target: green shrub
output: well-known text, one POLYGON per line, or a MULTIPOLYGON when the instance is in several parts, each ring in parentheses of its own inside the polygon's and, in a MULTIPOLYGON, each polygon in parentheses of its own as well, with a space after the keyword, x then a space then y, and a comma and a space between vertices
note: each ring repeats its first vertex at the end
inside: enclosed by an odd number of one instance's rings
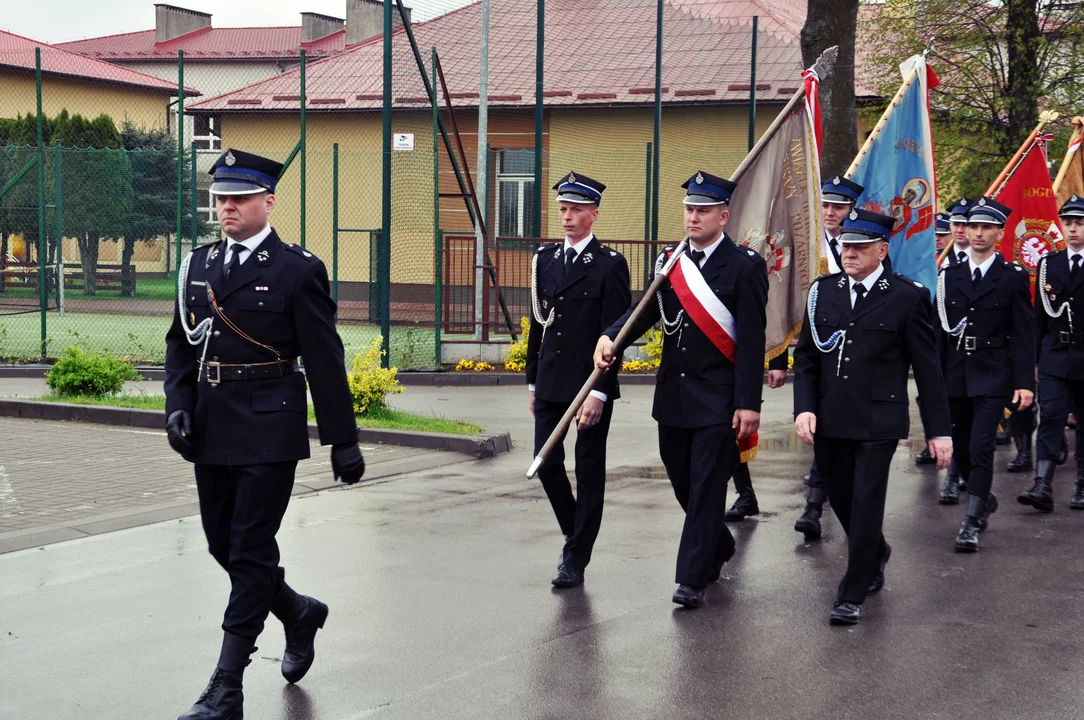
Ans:
POLYGON ((125 381, 142 379, 133 366, 128 363, 114 357, 102 355, 98 353, 89 353, 76 347, 69 346, 62 357, 51 367, 46 376, 46 383, 54 394, 100 397, 116 394, 123 389, 125 381))
POLYGON ((398 369, 394 367, 386 369, 380 367, 380 361, 385 352, 381 350, 382 338, 378 337, 373 339, 368 350, 355 356, 352 371, 347 374, 349 386, 353 399, 354 411, 356 415, 363 415, 373 409, 386 407, 385 399, 388 394, 402 393, 402 387, 396 376, 398 369))

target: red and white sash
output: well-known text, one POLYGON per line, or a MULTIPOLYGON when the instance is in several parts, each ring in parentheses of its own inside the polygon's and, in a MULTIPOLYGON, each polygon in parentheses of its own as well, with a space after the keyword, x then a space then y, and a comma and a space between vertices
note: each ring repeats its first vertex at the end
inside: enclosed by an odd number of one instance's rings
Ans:
POLYGON ((670 271, 669 279, 686 314, 731 363, 736 364, 736 351, 737 335, 735 319, 729 310, 707 284, 695 263, 687 254, 683 254, 670 271))

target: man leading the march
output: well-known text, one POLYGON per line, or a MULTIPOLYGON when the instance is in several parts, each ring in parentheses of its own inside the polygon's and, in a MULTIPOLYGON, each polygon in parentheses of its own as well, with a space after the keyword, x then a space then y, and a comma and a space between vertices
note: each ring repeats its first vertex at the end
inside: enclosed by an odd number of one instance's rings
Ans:
MULTIPOLYGON (((706 586, 719 578, 722 565, 735 554, 735 542, 724 522, 727 480, 740 460, 738 441, 748 441, 759 428, 762 388, 768 282, 765 260, 753 250, 736 244, 723 231, 730 216, 728 205, 736 183, 699 171, 684 184, 685 229, 690 245, 676 260, 667 282, 633 327, 631 335, 636 338, 661 319, 664 331, 663 352, 655 388, 653 416, 658 423, 660 454, 685 517, 677 561, 675 603, 692 609, 703 605, 706 586)), ((597 367, 607 368, 615 361, 613 340, 632 315, 631 309, 598 340, 594 357, 597 367)), ((676 248, 665 248, 655 265, 658 273, 676 248)))

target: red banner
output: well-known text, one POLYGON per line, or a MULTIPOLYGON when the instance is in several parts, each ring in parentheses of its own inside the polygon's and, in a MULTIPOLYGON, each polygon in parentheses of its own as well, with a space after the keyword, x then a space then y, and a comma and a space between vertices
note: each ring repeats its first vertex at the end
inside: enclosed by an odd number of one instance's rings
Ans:
POLYGON ((1064 237, 1058 214, 1058 207, 1046 162, 1045 139, 1040 136, 1022 160, 1001 190, 995 195, 995 199, 1013 209, 999 250, 1005 259, 1022 264, 1030 273, 1033 297, 1038 263, 1042 255, 1065 248, 1064 237))

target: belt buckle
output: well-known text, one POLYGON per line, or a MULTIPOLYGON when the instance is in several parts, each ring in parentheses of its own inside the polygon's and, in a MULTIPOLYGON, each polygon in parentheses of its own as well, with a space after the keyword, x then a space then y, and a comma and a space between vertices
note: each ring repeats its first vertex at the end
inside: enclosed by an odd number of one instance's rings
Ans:
POLYGON ((964 346, 965 350, 969 351, 973 351, 977 349, 977 336, 964 336, 964 346))
POLYGON ((1071 333, 1067 331, 1060 331, 1059 333, 1061 342, 1069 345, 1072 341, 1071 333))
POLYGON ((221 374, 220 369, 221 363, 216 361, 210 361, 206 363, 207 369, 207 380, 210 385, 217 386, 221 381, 221 374), (211 371, 212 367, 214 371, 214 375, 212 379, 211 371))

